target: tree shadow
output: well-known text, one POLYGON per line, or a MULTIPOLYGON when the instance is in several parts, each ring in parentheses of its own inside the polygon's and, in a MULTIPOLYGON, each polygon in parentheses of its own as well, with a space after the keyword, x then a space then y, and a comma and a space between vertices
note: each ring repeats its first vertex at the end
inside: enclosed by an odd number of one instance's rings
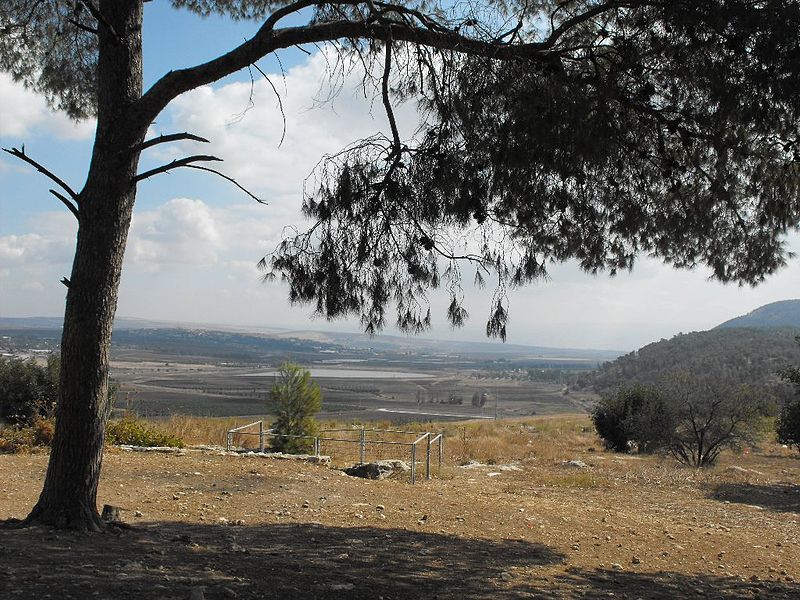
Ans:
POLYGON ((758 506, 776 511, 800 513, 800 485, 785 483, 762 485, 743 483, 724 483, 714 487, 709 497, 718 500, 758 506))
POLYGON ((567 573, 554 578, 554 582, 558 588, 570 590, 564 597, 599 598, 646 598, 650 600, 673 600, 677 598, 707 598, 748 599, 760 598, 772 600, 793 599, 800 597, 800 587, 797 583, 783 580, 753 580, 742 581, 739 577, 720 576, 699 573, 690 575, 672 572, 642 572, 599 569, 594 570, 568 569, 567 573))
POLYGON ((174 522, 160 522, 118 534, 84 534, 33 527, 26 529, 0 530, 0 588, 16 598, 43 598, 49 594, 62 599, 94 597, 120 599, 165 598, 188 599, 193 588, 203 587, 206 600, 221 598, 386 598, 458 597, 467 599, 517 597, 519 589, 508 582, 508 572, 561 563, 565 556, 543 545, 524 541, 475 539, 435 533, 368 527, 337 527, 309 524, 287 524, 244 526, 198 525, 174 522))

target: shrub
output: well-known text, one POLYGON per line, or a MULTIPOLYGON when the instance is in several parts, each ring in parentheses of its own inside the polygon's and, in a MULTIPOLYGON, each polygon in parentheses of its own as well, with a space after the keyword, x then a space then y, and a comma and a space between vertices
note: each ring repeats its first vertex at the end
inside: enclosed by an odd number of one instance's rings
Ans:
POLYGON ((40 417, 36 417, 30 426, 18 425, 6 427, 0 429, 0 452, 7 453, 15 453, 28 452, 36 448, 45 447, 49 447, 52 441, 54 430, 54 420, 51 418, 47 419, 40 417))
POLYGON ((621 387, 612 395, 604 395, 592 411, 592 420, 598 434, 603 440, 607 448, 619 452, 629 451, 634 443, 641 452, 655 451, 664 445, 664 432, 668 429, 672 417, 660 395, 656 389, 640 385, 634 385, 627 387, 621 387))
POLYGON ((796 400, 784 406, 776 423, 777 438, 780 443, 795 447, 800 451, 800 400, 796 400))
POLYGON ((146 422, 131 415, 127 415, 118 421, 109 421, 106 430, 106 442, 113 445, 127 445, 152 447, 161 446, 176 447, 180 448, 184 446, 183 441, 178 437, 161 431, 146 422))
MULTIPOLYGON (((786 445, 795 447, 800 451, 800 399, 795 399, 784 406, 776 422, 776 431, 779 442, 786 445)), ((784 381, 794 384, 796 391, 800 394, 800 368, 796 367, 789 367, 779 372, 779 374, 784 381)), ((800 335, 795 339, 800 345, 800 335)))
POLYGON ((36 418, 49 416, 57 399, 60 368, 60 358, 56 355, 50 355, 45 366, 38 365, 34 360, 0 359, 0 418, 8 422, 24 426, 31 425, 36 418))
POLYGON ((271 448, 275 451, 294 453, 309 452, 313 450, 313 440, 308 438, 317 435, 319 428, 314 416, 322 408, 322 395, 319 385, 311 379, 310 372, 296 364, 284 363, 280 369, 279 381, 274 386, 270 395, 277 408, 277 418, 272 425, 273 432, 279 435, 272 438, 271 448), (309 436, 305 438, 280 436, 309 436))

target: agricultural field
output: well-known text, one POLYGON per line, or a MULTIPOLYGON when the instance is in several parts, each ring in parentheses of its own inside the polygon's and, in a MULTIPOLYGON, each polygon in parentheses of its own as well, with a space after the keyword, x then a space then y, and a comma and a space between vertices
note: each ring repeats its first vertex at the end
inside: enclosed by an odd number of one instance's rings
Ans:
MULTIPOLYGON (((422 422, 436 420, 516 417, 585 411, 593 399, 592 393, 572 393, 563 385, 510 377, 492 376, 483 370, 443 368, 409 371, 404 369, 345 363, 311 367, 312 374, 321 387, 324 397, 321 418, 354 421, 422 422)), ((118 360, 112 362, 112 376, 118 386, 116 408, 147 416, 182 414, 201 416, 240 416, 269 414, 272 410, 269 393, 275 379, 275 368, 254 366, 233 366, 194 362, 118 360)))

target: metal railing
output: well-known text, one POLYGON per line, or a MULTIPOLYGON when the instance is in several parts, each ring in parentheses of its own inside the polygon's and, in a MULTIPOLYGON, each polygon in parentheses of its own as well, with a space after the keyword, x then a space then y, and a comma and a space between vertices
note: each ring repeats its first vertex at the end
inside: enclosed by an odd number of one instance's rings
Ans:
POLYGON ((367 445, 408 447, 410 454, 410 476, 412 485, 416 482, 418 449, 420 444, 424 444, 424 456, 425 478, 431 480, 431 458, 432 448, 436 445, 438 464, 437 472, 441 472, 444 455, 444 434, 440 433, 407 431, 399 430, 358 428, 322 430, 318 436, 279 434, 270 429, 265 428, 263 421, 258 421, 228 430, 226 436, 226 451, 232 451, 234 447, 234 436, 258 436, 258 446, 259 452, 264 452, 266 438, 278 437, 288 439, 304 439, 313 441, 313 451, 315 456, 320 456, 323 442, 331 442, 351 444, 358 444, 358 458, 359 464, 365 464, 367 460, 367 445), (411 442, 367 438, 369 433, 382 434, 389 434, 405 436, 416 436, 411 442), (342 437, 331 437, 331 434, 350 433, 358 431, 358 439, 342 437), (244 431, 258 426, 258 431, 244 431))

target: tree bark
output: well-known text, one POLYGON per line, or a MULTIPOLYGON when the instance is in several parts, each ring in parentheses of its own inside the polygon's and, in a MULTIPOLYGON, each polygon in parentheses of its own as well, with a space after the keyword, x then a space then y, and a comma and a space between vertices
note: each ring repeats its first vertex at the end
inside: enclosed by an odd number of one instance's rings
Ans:
POLYGON ((130 118, 131 108, 142 95, 142 0, 103 0, 99 7, 106 23, 99 24, 98 91, 97 131, 87 182, 78 196, 79 222, 75 255, 68 289, 61 346, 62 363, 59 400, 56 407, 56 429, 44 485, 39 500, 26 520, 63 528, 94 531, 101 530, 104 526, 97 509, 97 491, 102 461, 106 423, 111 409, 108 396, 109 350, 124 254, 136 193, 135 178, 139 157, 138 147, 147 129, 130 118))

